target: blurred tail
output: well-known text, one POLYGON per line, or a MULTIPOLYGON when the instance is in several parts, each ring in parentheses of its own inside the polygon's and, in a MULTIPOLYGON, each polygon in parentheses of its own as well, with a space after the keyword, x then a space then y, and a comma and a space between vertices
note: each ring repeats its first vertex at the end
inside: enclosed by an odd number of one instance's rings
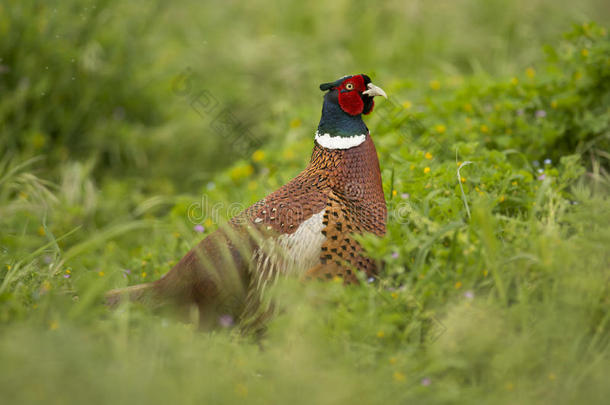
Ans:
POLYGON ((128 300, 133 302, 142 301, 151 296, 153 291, 154 283, 145 283, 124 288, 114 289, 106 293, 105 298, 105 303, 108 307, 113 308, 119 305, 124 300, 128 300))

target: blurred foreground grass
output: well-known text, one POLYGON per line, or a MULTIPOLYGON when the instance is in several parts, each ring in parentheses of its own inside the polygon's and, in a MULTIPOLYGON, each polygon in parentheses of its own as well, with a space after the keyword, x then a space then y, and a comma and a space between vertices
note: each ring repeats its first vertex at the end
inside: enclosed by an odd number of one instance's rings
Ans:
POLYGON ((220 6, 193 2, 8 2, 0 4, 0 348, 0 398, 3 403, 165 403, 604 403, 609 394, 610 218, 609 184, 610 114, 610 42, 605 27, 582 22, 592 17, 607 24, 610 12, 604 2, 497 1, 391 2, 380 5, 358 2, 293 4, 258 2, 220 6), (382 277, 373 284, 347 289, 336 283, 304 285, 288 280, 273 291, 282 310, 261 342, 238 336, 231 328, 203 334, 192 326, 134 306, 109 313, 99 302, 107 288, 156 279, 219 222, 249 204, 290 180, 307 162, 322 99, 316 84, 353 72, 367 72, 392 96, 380 102, 367 122, 378 148, 390 214, 387 238, 362 238, 370 254, 388 263, 382 277), (226 139, 239 139, 246 127, 262 144, 227 148, 226 139), (212 124, 220 111, 229 112, 230 125, 212 124), (219 104, 212 114, 204 104, 212 98, 219 104), (563 39, 570 22, 579 22, 563 39))

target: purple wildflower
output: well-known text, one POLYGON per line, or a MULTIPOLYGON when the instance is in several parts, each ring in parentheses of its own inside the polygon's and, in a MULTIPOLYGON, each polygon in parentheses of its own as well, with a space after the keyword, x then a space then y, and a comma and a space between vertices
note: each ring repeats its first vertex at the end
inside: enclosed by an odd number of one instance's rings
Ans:
POLYGON ((67 279, 71 277, 71 275, 69 274, 64 274, 63 277, 67 279))
POLYGON ((425 386, 429 386, 431 383, 431 379, 427 377, 426 377, 421 380, 421 385, 425 386))
POLYGON ((541 181, 545 179, 546 178, 546 174, 542 173, 544 174, 541 174, 540 177, 539 175, 537 179, 541 181))
POLYGON ((469 300, 474 298, 474 295, 473 291, 469 290, 467 291, 465 291, 463 295, 465 298, 469 299, 469 300))
POLYGON ((234 323, 233 317, 230 315, 226 314, 219 317, 219 323, 222 327, 227 328, 233 325, 234 323))
POLYGON ((399 257, 399 253, 397 252, 393 252, 391 256, 393 259, 397 259, 399 257))
POLYGON ((545 160, 544 158, 544 164, 547 165, 551 165, 552 162, 550 158, 546 158, 545 160))
POLYGON ((546 117, 547 114, 545 110, 537 110, 535 113, 536 118, 542 118, 546 117))
POLYGON ((203 233, 205 230, 204 226, 200 224, 198 224, 193 227, 194 231, 198 232, 199 233, 203 233))
POLYGON ((411 196, 407 193, 403 193, 402 195, 401 193, 401 198, 404 199, 409 199, 410 197, 411 196))

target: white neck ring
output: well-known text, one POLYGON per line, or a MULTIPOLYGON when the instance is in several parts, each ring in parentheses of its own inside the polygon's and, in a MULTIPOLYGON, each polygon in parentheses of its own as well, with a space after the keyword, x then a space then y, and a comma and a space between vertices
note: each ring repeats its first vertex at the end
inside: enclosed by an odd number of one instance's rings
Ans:
POLYGON ((366 134, 356 135, 351 136, 347 137, 339 136, 331 136, 329 133, 321 134, 316 131, 315 137, 315 141, 321 146, 328 149, 348 149, 353 147, 358 146, 363 143, 366 139, 366 134))

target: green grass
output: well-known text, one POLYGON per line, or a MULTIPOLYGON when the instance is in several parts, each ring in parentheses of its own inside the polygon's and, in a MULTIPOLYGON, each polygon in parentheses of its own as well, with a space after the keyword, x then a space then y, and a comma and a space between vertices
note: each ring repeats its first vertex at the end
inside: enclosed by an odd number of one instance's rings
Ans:
POLYGON ((610 350, 610 199, 610 42, 607 30, 610 12, 605 2, 491 1, 356 3, 314 3, 302 6, 262 1, 221 6, 190 2, 121 4, 110 0, 95 3, 10 1, 0 6, 0 317, 0 393, 5 403, 494 403, 604 403, 609 396, 610 350), (99 303, 106 289, 159 278, 200 239, 241 208, 266 195, 298 173, 308 160, 322 99, 316 84, 353 72, 366 72, 391 95, 366 120, 378 149, 389 212, 388 236, 361 238, 369 254, 387 262, 379 281, 345 289, 341 284, 283 282, 269 294, 281 308, 261 341, 227 328, 204 334, 191 324, 132 305, 111 312, 99 303), (213 114, 197 114, 181 90, 208 91, 241 125, 212 130, 213 114), (227 149, 223 141, 241 134, 245 126, 263 142, 257 151, 227 149), (203 223, 204 235, 193 228, 203 223), (584 23, 593 17, 601 24, 584 23))

